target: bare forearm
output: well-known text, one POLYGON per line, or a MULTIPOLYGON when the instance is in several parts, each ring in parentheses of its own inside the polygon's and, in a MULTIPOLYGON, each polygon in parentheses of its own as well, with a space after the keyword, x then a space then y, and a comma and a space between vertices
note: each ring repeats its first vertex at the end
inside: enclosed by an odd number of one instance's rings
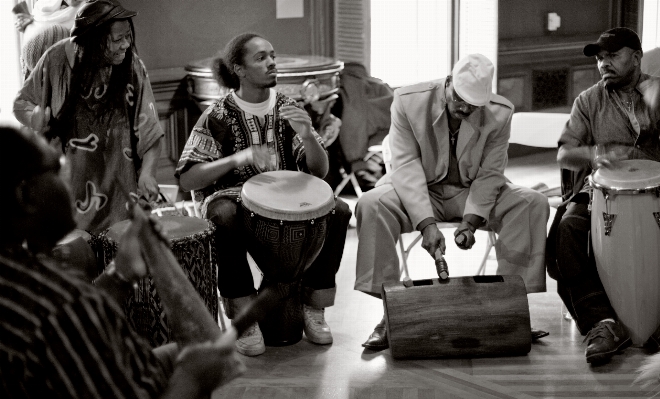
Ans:
POLYGON ((309 170, 313 175, 320 178, 324 178, 328 171, 329 166, 326 152, 318 141, 313 136, 302 140, 305 148, 306 163, 309 170))
POLYGON ((565 169, 574 170, 580 170, 586 167, 590 167, 593 156, 593 150, 591 146, 570 147, 566 146, 562 146, 558 152, 557 160, 560 167, 565 169))
POLYGON ((188 191, 201 189, 209 186, 229 172, 237 167, 237 163, 234 157, 223 158, 212 162, 204 163, 199 163, 194 165, 184 173, 180 177, 179 183, 183 190, 188 191))
POLYGON ((158 164, 158 160, 160 156, 163 139, 162 137, 154 143, 145 153, 142 160, 142 173, 147 173, 152 176, 156 176, 158 164))

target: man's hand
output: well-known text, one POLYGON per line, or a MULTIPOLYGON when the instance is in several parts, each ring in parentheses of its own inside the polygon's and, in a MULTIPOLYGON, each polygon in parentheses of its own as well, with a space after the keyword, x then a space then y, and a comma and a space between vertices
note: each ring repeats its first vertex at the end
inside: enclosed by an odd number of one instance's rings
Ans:
POLYGON ((255 145, 240 151, 234 154, 235 159, 236 167, 242 167, 248 165, 255 165, 263 169, 267 169, 266 166, 270 164, 270 155, 268 151, 267 145, 255 145))
POLYGON ((141 253, 141 247, 140 236, 141 232, 145 227, 145 221, 143 217, 136 220, 134 218, 129 227, 122 236, 118 245, 117 252, 115 259, 115 267, 120 274, 130 281, 136 281, 144 277, 147 273, 147 267, 141 253))
POLYGON ((34 20, 32 15, 23 13, 19 13, 17 14, 16 15, 15 26, 18 31, 22 33, 28 25, 30 25, 33 21, 34 20))
POLYGON ((592 160, 592 169, 598 169, 602 167, 609 168, 613 166, 618 162, 629 158, 632 147, 621 145, 607 145, 605 149, 598 146, 594 146, 594 156, 592 160))
POLYGON ((460 249, 467 250, 472 248, 476 241, 474 235, 475 228, 471 224, 466 221, 462 221, 458 228, 454 231, 455 242, 460 249))
POLYGON ((312 138, 312 122, 310 116, 305 110, 292 105, 288 105, 281 107, 280 114, 284 119, 288 121, 295 132, 303 139, 312 138))
POLYGON ((145 198, 148 202, 152 202, 158 200, 159 191, 158 184, 154 176, 147 171, 143 170, 138 180, 138 187, 139 195, 145 198))
POLYGON ((443 234, 437 227, 435 223, 431 223, 422 230, 422 242, 421 246, 433 257, 435 258, 435 253, 438 248, 444 255, 446 248, 445 239, 443 234))
POLYGON ((186 346, 179 354, 170 386, 184 384, 195 387, 200 396, 209 394, 218 387, 227 383, 245 372, 246 368, 240 358, 236 355, 235 346, 237 335, 236 331, 232 326, 214 342, 208 342, 186 346))
POLYGON ((48 125, 51 117, 51 110, 50 105, 44 108, 39 105, 36 105, 31 114, 30 119, 30 127, 38 133, 42 133, 48 125))

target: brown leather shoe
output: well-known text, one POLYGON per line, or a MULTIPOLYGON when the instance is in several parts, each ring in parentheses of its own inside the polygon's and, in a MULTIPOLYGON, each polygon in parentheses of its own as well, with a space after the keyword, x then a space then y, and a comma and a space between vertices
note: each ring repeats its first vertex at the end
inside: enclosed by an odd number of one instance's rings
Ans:
POLYGON ((362 344, 363 347, 373 350, 383 350, 388 348, 389 344, 387 336, 387 331, 384 317, 378 324, 365 343, 362 344))
POLYGON ((531 329, 531 338, 533 342, 538 340, 549 335, 549 332, 543 331, 544 330, 539 330, 532 328, 531 329))
POLYGON ((598 323, 589 331, 584 340, 587 342, 587 347, 585 352, 587 363, 597 364, 607 362, 617 353, 631 345, 631 338, 621 323, 617 322, 603 321, 598 323))

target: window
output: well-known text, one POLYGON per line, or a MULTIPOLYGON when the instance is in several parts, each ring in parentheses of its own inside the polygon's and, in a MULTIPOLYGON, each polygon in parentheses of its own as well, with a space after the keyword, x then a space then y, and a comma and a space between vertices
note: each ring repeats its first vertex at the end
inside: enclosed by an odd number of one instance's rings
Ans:
POLYGON ((335 17, 335 55, 339 60, 359 62, 366 66, 372 76, 379 78, 393 87, 397 87, 427 80, 442 78, 449 74, 455 60, 470 53, 481 53, 497 64, 497 28, 498 0, 336 0, 335 17), (454 7, 459 7, 459 13, 453 13, 454 7), (453 21, 452 15, 458 15, 458 21, 453 21))

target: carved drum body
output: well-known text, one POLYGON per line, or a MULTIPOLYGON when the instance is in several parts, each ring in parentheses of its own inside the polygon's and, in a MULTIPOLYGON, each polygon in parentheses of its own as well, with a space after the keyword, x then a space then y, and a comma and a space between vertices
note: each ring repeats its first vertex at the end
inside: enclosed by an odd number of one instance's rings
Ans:
POLYGON ((388 337, 393 358, 464 357, 485 356, 523 355, 531 351, 530 317, 526 289, 522 279, 519 275, 456 277, 441 281, 437 279, 417 280, 408 288, 401 282, 384 283, 382 294, 387 322, 388 337))

